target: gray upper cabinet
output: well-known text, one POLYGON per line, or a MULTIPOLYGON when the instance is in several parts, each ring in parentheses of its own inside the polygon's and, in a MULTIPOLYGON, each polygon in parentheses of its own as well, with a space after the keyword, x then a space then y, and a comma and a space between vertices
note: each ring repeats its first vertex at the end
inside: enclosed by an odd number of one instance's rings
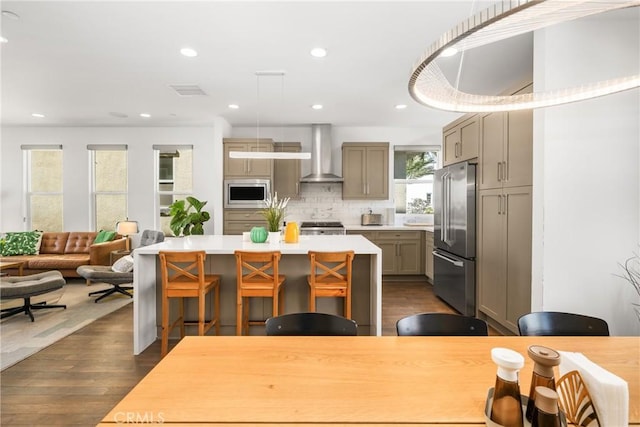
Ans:
MULTIPOLYGON (((292 159, 283 160, 275 159, 273 166, 273 187, 272 191, 277 192, 279 198, 288 197, 294 199, 299 197, 300 188, 301 166, 301 161, 292 159)), ((290 143, 274 143, 274 151, 281 152, 301 152, 301 144, 298 142, 292 142, 290 143)))
POLYGON ((350 143, 344 142, 342 147, 343 199, 378 199, 387 200, 389 196, 389 143, 350 143))
MULTIPOLYGON (((478 185, 480 189, 527 186, 532 184, 532 152, 533 114, 532 110, 523 110, 521 111, 491 113, 480 115, 480 147, 478 173, 478 185)), ((530 84, 516 92, 516 94, 532 92, 532 85, 530 84)))
POLYGON ((229 152, 234 151, 273 151, 273 143, 271 139, 262 139, 258 140, 254 139, 228 138, 223 140, 224 146, 224 178, 255 178, 272 179, 272 159, 235 159, 229 157, 229 152))
POLYGON ((478 157, 478 146, 479 134, 478 117, 475 115, 470 117, 466 116, 461 119, 454 121, 443 129, 443 165, 447 166, 451 164, 472 159, 478 157))

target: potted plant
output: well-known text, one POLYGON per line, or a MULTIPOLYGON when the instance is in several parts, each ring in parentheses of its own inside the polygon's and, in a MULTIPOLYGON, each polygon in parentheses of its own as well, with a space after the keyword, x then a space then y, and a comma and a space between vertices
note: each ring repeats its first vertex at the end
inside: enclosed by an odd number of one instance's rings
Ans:
POLYGON ((278 237, 280 232, 280 228, 284 219, 286 207, 290 199, 291 198, 279 199, 276 192, 273 197, 268 196, 264 203, 265 207, 261 211, 261 213, 267 222, 269 234, 269 242, 275 243, 275 240, 279 241, 278 237))
POLYGON ((203 235, 204 231, 203 224, 211 218, 209 212, 202 210, 208 201, 200 201, 194 197, 188 196, 186 200, 182 199, 174 201, 169 207, 169 213, 171 217, 170 228, 176 237, 183 235, 203 235), (196 212, 189 212, 193 208, 196 212))
MULTIPOLYGON (((615 275, 622 278, 629 282, 633 287, 639 297, 640 295, 640 255, 634 253, 634 255, 626 260, 624 264, 620 263, 619 264, 623 271, 622 275, 615 275)), ((633 307, 639 322, 640 322, 640 304, 632 302, 633 307)))

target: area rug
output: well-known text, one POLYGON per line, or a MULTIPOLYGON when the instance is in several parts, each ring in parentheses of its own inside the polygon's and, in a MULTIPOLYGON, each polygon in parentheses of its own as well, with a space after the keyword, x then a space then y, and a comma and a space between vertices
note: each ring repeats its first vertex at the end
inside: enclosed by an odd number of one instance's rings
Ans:
POLYGON ((102 289, 108 289, 110 285, 95 282, 88 287, 83 279, 68 279, 66 284, 62 290, 46 295, 46 302, 52 304, 67 304, 66 310, 57 308, 34 311, 35 322, 31 322, 28 316, 24 314, 18 314, 1 320, 0 325, 0 370, 4 370, 96 320, 132 302, 133 299, 117 293, 103 299, 97 303, 93 302, 97 296, 88 297, 88 293, 102 289))

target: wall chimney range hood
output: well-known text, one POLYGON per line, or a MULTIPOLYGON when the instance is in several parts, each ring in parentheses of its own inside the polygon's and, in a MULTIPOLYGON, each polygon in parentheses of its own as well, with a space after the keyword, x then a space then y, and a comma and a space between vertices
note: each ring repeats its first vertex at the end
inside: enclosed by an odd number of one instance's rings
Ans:
POLYGON ((343 183, 343 178, 331 173, 331 165, 332 159, 331 152, 332 148, 331 139, 331 124, 312 124, 312 137, 311 158, 312 166, 310 174, 301 178, 300 182, 305 183, 343 183))

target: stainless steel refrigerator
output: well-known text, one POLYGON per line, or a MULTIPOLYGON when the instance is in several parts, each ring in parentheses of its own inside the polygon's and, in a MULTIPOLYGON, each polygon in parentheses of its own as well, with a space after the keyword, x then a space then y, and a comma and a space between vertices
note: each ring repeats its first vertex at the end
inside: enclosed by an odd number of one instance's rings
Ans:
POLYGON ((435 294, 462 314, 475 317, 476 310, 475 260, 476 242, 476 166, 465 162, 445 167, 435 172, 434 197, 434 278, 433 282, 435 294))

